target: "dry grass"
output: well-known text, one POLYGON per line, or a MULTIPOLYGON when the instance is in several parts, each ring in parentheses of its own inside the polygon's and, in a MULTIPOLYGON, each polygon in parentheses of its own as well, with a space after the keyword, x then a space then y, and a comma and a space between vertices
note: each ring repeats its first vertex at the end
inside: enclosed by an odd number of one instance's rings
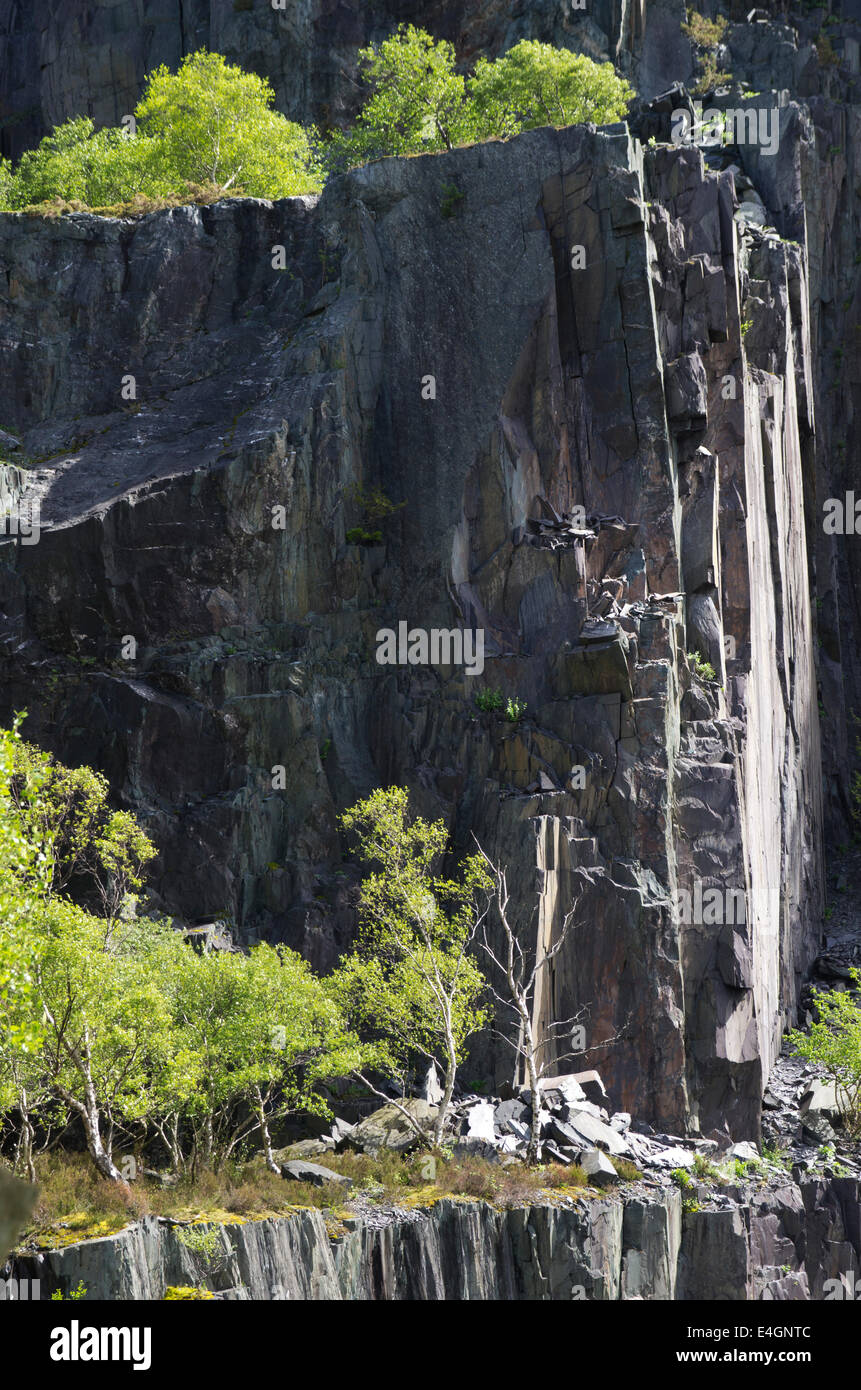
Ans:
MULTIPOLYGON (((85 1154, 54 1153, 43 1157, 38 1165, 39 1200, 19 1244, 23 1247, 53 1248, 82 1240, 113 1234, 145 1215, 168 1216, 178 1220, 231 1222, 285 1216, 298 1209, 316 1208, 343 1219, 350 1197, 393 1206, 414 1207, 431 1206, 444 1197, 486 1201, 503 1208, 585 1193, 589 1180, 579 1167, 551 1164, 532 1167, 519 1163, 503 1165, 475 1156, 434 1158, 424 1152, 402 1157, 388 1149, 375 1156, 350 1152, 324 1155, 318 1162, 353 1181, 349 1194, 334 1185, 318 1186, 285 1180, 269 1171, 260 1159, 231 1167, 219 1174, 203 1172, 193 1184, 187 1177, 168 1187, 142 1177, 132 1184, 112 1183, 100 1177, 85 1154)), ((640 1176, 634 1166, 615 1160, 621 1177, 630 1180, 640 1176)))
POLYGON ((55 218, 65 214, 84 212, 99 216, 117 218, 141 217, 149 213, 175 207, 193 205, 203 206, 234 197, 244 196, 241 190, 231 189, 228 193, 214 183, 202 184, 188 184, 185 191, 159 197, 138 193, 129 201, 103 206, 91 206, 78 200, 65 200, 58 196, 41 203, 28 206, 22 210, 27 215, 55 218))

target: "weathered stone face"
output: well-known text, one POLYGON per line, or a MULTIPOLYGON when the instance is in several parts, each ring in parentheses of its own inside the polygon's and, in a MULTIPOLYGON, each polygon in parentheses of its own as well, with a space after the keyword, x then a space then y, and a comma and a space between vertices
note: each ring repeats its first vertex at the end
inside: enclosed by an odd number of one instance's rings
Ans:
MULTIPOLYGON (((237 201, 117 222, 78 215, 56 221, 0 218, 0 261, 6 276, 0 419, 20 440, 44 526, 39 545, 4 546, 0 588, 6 640, 2 709, 30 708, 29 737, 106 770, 122 800, 140 811, 160 849, 155 902, 189 918, 235 917, 243 936, 287 941, 325 969, 350 938, 352 870, 342 868, 336 813, 380 782, 408 783, 423 814, 447 818, 457 852, 478 841, 508 867, 519 920, 536 922, 536 949, 549 950, 576 899, 579 925, 542 981, 536 1025, 586 1010, 588 1065, 598 1064, 615 1105, 671 1129, 723 1122, 745 1138, 757 1131, 760 1088, 812 946, 821 899, 819 777, 800 437, 812 427, 794 383, 807 349, 804 268, 796 249, 734 225, 731 176, 707 174, 698 150, 641 151, 623 127, 537 131, 444 156, 382 161, 332 182, 319 200, 237 201), (376 663, 376 632, 405 620, 418 628, 484 628, 485 674, 376 663), (363 519, 350 491, 359 482, 405 504, 382 524, 382 543, 357 547, 345 535, 363 519), (697 885, 746 899, 743 921, 683 921, 676 900, 697 885), (739 292, 754 276, 770 305, 744 366, 739 292), (477 712, 472 697, 482 682, 527 702, 519 722, 477 712), (708 637, 716 683, 688 670, 695 633, 708 637), (450 184, 463 193, 453 217, 440 205, 450 184), (719 383, 734 372, 739 392, 724 402, 719 383), (563 523, 575 507, 586 510, 586 529, 563 523), (286 270, 273 270, 272 246, 284 246, 286 270)), ((510 1081, 511 1054, 483 1044, 473 1067, 510 1081)))
MULTIPOLYGON (((791 1184, 683 1215, 679 1190, 583 1199, 569 1206, 536 1203, 499 1211, 488 1203, 442 1198, 429 1211, 415 1210, 374 1220, 353 1219, 332 1239, 318 1210, 294 1211, 291 1217, 209 1227, 218 1237, 218 1274, 203 1276, 220 1298, 235 1299, 595 1301, 631 1300, 804 1301, 855 1297, 858 1263, 858 1180, 844 1178, 791 1184)), ((167 1286, 201 1284, 200 1263, 171 1223, 149 1216, 117 1235, 15 1260, 13 1277, 39 1280, 43 1298, 85 1282, 90 1300, 160 1300, 167 1286)))
MULTIPOLYGON (((379 163, 333 183, 322 198, 173 210, 134 222, 0 218, 0 501, 25 489, 43 505, 39 544, 2 547, 3 712, 29 707, 28 734, 75 761, 104 767, 118 795, 142 814, 161 849, 154 884, 157 905, 192 919, 232 914, 244 935, 286 940, 327 969, 353 931, 353 869, 341 865, 336 813, 380 781, 407 782, 422 813, 448 818, 458 851, 479 841, 508 864, 520 914, 548 950, 579 890, 583 919, 536 1002, 537 1023, 588 1008, 588 1042, 616 1103, 671 1129, 721 1124, 746 1137, 756 1131, 759 1092, 816 941, 821 898, 822 758, 830 835, 849 807, 848 711, 861 701, 856 608, 861 544, 822 531, 822 503, 857 483, 857 225, 858 73, 817 61, 815 19, 746 24, 748 5, 701 2, 703 14, 730 13, 724 62, 779 114, 777 151, 640 150, 621 130, 544 132, 447 156, 379 163), (485 676, 375 663, 375 633, 402 620, 421 628, 484 628, 485 676), (345 533, 364 519, 348 493, 360 481, 407 505, 385 524, 382 545, 348 545, 345 533), (703 921, 676 908, 697 890, 745 897, 745 918, 703 921), (517 724, 474 710, 475 685, 497 685, 528 703, 517 724), (589 513, 582 535, 548 520, 578 506, 589 513), (684 659, 694 650, 715 669, 712 682, 684 659), (451 217, 442 208, 450 184, 463 193, 451 217), (138 399, 122 402, 120 382, 133 374, 138 399), (284 246, 286 271, 272 271, 272 246, 284 246), (828 713, 820 756, 817 695, 828 713)), ((145 71, 207 44, 273 80, 279 108, 296 119, 338 120, 353 103, 356 50, 406 19, 453 40, 463 63, 531 36, 614 59, 646 99, 665 93, 633 126, 662 140, 693 65, 682 0, 589 5, 587 15, 539 0, 517 9, 494 0, 293 3, 282 13, 232 0, 22 6, 0 0, 0 114, 3 148, 19 150, 72 113, 115 122, 135 105, 145 71)), ((510 1081, 510 1054, 480 1046, 473 1068, 510 1081)))

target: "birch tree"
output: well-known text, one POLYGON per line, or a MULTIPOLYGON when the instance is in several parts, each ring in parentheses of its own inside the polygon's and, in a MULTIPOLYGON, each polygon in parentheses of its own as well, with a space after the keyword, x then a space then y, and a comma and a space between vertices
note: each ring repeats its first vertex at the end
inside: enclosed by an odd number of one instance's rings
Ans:
POLYGON ((470 951, 482 915, 476 901, 491 883, 478 855, 459 863, 455 881, 436 871, 449 842, 445 823, 410 818, 405 787, 377 791, 343 815, 341 824, 356 835, 358 856, 373 869, 363 882, 359 906, 360 932, 357 950, 343 960, 330 986, 352 1026, 367 1040, 364 1055, 367 1066, 355 1074, 368 1089, 399 1111, 423 1141, 427 1134, 406 1106, 377 1089, 368 1073, 374 1070, 392 1078, 406 1091, 407 1080, 418 1059, 435 1061, 443 1077, 443 1095, 432 1128, 432 1144, 441 1144, 457 1074, 469 1039, 486 1024, 488 1013, 480 1001, 487 983, 470 951))
POLYGON ((502 944, 498 948, 491 943, 486 915, 482 920, 481 946, 495 968, 501 988, 490 986, 493 997, 500 1006, 514 1015, 517 1025, 516 1035, 496 1032, 512 1046, 523 1065, 530 1094, 532 1113, 528 1151, 528 1161, 537 1162, 540 1149, 541 1082, 561 1062, 582 1054, 582 1049, 558 1052, 557 1047, 560 1035, 570 1034, 586 1010, 536 1029, 534 1021, 536 992, 542 977, 562 950, 576 926, 582 906, 583 890, 578 889, 555 942, 548 952, 533 951, 525 944, 526 931, 512 921, 506 870, 493 863, 479 846, 482 859, 493 885, 492 894, 496 917, 502 928, 502 944))

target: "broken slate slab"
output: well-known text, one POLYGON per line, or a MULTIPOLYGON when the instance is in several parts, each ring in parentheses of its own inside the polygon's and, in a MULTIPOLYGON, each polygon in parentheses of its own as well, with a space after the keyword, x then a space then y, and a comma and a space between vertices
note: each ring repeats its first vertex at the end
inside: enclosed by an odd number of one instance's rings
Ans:
POLYGON ((730 1159, 736 1159, 744 1162, 755 1161, 759 1160, 760 1155, 755 1145, 747 1140, 733 1144, 727 1151, 726 1157, 730 1159))
POLYGON ((580 1166, 589 1178, 591 1182, 599 1186, 608 1186, 621 1181, 610 1159, 600 1150, 593 1148, 582 1153, 580 1159, 580 1166))
POLYGON ((649 1154, 638 1155, 640 1161, 643 1165, 664 1170, 670 1170, 678 1168, 694 1168, 695 1155, 687 1150, 680 1148, 674 1147, 665 1149, 649 1154))
POLYGON ((494 1111, 494 1123, 497 1131, 503 1134, 511 1133, 521 1136, 522 1127, 528 1127, 529 1118, 531 1113, 527 1105, 517 1099, 509 1099, 501 1102, 494 1111), (512 1121, 516 1127, 512 1128, 512 1121))
MULTIPOLYGON (((329 1137, 325 1136, 320 1138, 300 1140, 272 1153, 276 1163, 282 1164, 292 1160, 309 1160, 333 1152, 335 1147, 334 1141, 329 1137)), ((259 1150, 257 1156, 263 1156, 263 1151, 259 1150)))
POLYGON ((627 1140, 603 1121, 584 1111, 574 1111, 569 1109, 569 1118, 564 1123, 553 1118, 556 1124, 564 1124, 565 1132, 573 1132, 572 1142, 582 1148, 599 1147, 614 1155, 629 1155, 630 1146, 627 1140))
POLYGON ((293 1160, 281 1165, 281 1174, 283 1179, 321 1186, 332 1183, 346 1190, 353 1186, 353 1180, 330 1169, 320 1165, 299 1160, 293 1160))
POLYGON ((492 1144, 496 1137, 494 1127, 494 1105, 489 1102, 481 1102, 470 1107, 465 1118, 464 1137, 481 1139, 492 1144))
MULTIPOLYGON (((576 1075, 572 1074, 566 1074, 558 1076, 542 1078, 539 1084, 546 1101, 550 1093, 559 1093, 558 1101, 571 1102, 593 1098, 587 1096, 576 1075)), ((528 1099, 529 1093, 527 1089, 526 1094, 528 1099)))

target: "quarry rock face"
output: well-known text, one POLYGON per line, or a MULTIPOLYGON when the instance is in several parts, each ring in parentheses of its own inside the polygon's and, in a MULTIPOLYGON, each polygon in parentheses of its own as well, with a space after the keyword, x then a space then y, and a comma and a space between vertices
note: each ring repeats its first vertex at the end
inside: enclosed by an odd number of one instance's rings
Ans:
MULTIPOLYGON (((801 248, 738 218, 732 172, 710 172, 698 147, 645 149, 622 127, 538 131, 441 156, 381 161, 331 182, 320 199, 240 200, 116 221, 79 214, 51 221, 10 214, 0 219, 0 263, 5 277, 0 420, 21 445, 6 483, 40 505, 40 543, 3 546, 4 713, 29 707, 28 737, 106 770, 123 802, 139 811, 161 852, 153 883, 156 904, 189 920, 233 919, 242 939, 284 940, 326 969, 351 937, 353 870, 343 863, 335 816, 378 783, 407 783, 422 814, 448 820, 456 853, 478 842, 508 867, 519 919, 535 922, 535 950, 549 950, 574 902, 577 926, 545 977, 536 1023, 582 1013, 589 1066, 598 1064, 614 1105, 665 1128, 756 1136, 761 1090, 817 939, 822 894, 820 760, 805 505, 811 470, 809 283, 801 248), (484 631, 483 674, 454 665, 379 664, 380 631, 484 631), (355 487, 382 489, 397 506, 368 545, 346 540, 363 521, 355 487), (526 703, 519 719, 477 710, 473 695, 486 685, 526 703)), ((494 1081, 512 1080, 509 1049, 483 1042, 473 1066, 494 1081)))
POLYGON ((683 1301, 802 1301, 853 1297, 859 1271, 858 1180, 833 1178, 786 1186, 725 1207, 683 1212, 680 1192, 594 1198, 568 1206, 542 1202, 499 1211, 488 1203, 442 1197, 428 1210, 391 1210, 382 1221, 350 1217, 335 1230, 318 1209, 297 1211, 289 1217, 195 1228, 215 1233, 215 1253, 206 1260, 183 1244, 181 1225, 150 1216, 115 1235, 13 1260, 14 1279, 38 1279, 42 1299, 85 1283, 88 1300, 160 1300, 169 1286, 203 1286, 223 1300, 376 1300, 683 1301))
MULTIPOLYGON (((550 951, 573 907, 577 922, 535 1000, 536 1026, 577 1015, 586 1034, 573 1065, 560 1039, 558 1071, 599 1067, 615 1107, 674 1132, 757 1137, 761 1094, 820 938, 823 838, 835 835, 849 807, 850 710, 858 707, 858 549, 822 527, 823 508, 858 476, 857 54, 843 24, 830 30, 842 65, 818 61, 813 23, 733 4, 720 59, 748 88, 706 98, 766 117, 778 139, 713 148, 669 143, 694 65, 677 0, 571 9, 447 0, 426 7, 296 4, 284 10, 226 1, 103 7, 78 1, 35 8, 0 0, 3 76, 4 149, 17 150, 72 113, 114 122, 134 106, 145 71, 205 44, 269 76, 288 116, 336 121, 351 109, 357 49, 405 19, 453 39, 464 64, 530 36, 613 59, 641 93, 628 126, 544 130, 443 155, 383 160, 330 182, 322 196, 171 209, 137 219, 0 217, 0 500, 36 512, 42 532, 0 544, 1 714, 28 708, 27 736, 74 762, 97 765, 158 844, 152 905, 190 923, 229 922, 239 940, 286 941, 325 971, 353 938, 356 873, 338 831, 337 814, 379 784, 406 783, 421 814, 447 819, 454 858, 479 844, 507 867, 515 911, 538 953, 550 951), (378 525, 364 513, 361 497, 379 488, 395 507, 378 525), (426 665, 409 662, 409 633, 430 639, 426 665), (478 709, 475 692, 500 689, 503 711, 478 709)), ((515 1085, 510 1048, 482 1038, 469 1061, 473 1078, 515 1085)))

